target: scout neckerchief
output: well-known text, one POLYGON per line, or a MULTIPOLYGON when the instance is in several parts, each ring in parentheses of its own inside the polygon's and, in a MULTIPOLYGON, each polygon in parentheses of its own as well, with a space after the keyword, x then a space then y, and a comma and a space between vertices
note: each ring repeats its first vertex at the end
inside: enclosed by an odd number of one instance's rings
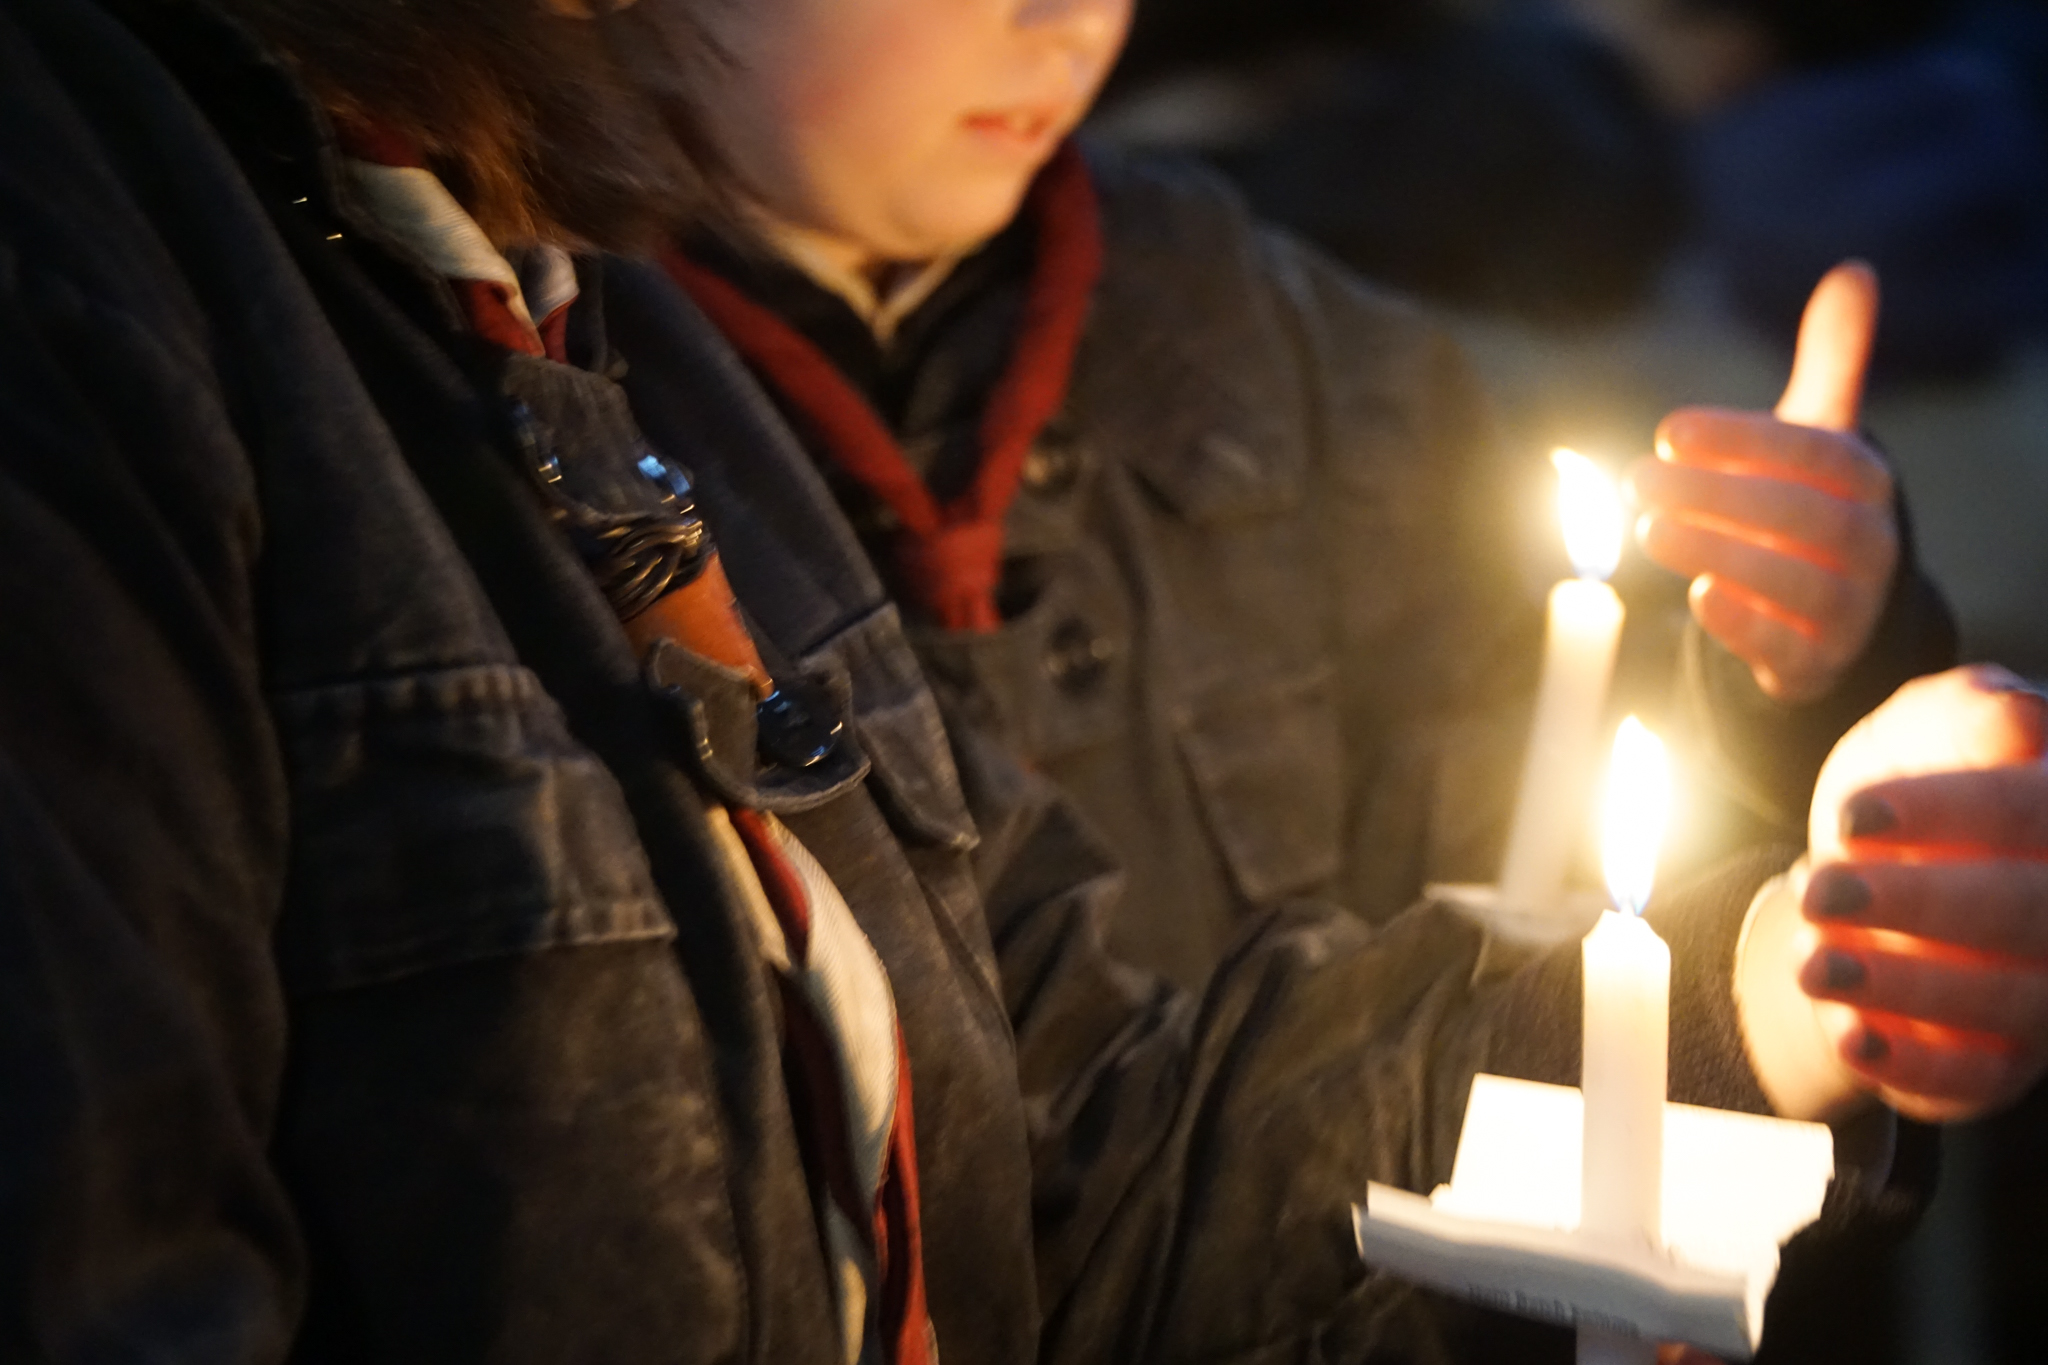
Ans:
POLYGON ((990 632, 1002 624, 995 598, 1001 575, 1004 521, 1033 443, 1064 401, 1094 286, 1102 270, 1103 250, 1098 204, 1088 170, 1077 149, 1068 142, 1036 177, 1025 208, 1036 227, 1036 259, 1014 352, 982 415, 979 464, 967 490, 941 507, 881 416, 820 350, 774 312, 749 298, 732 283, 674 248, 663 256, 668 270, 749 363, 809 422, 830 461, 892 510, 899 527, 894 548, 899 581, 907 593, 946 629, 990 632))
MULTIPOLYGON (((820 1219, 840 1315, 844 1365, 937 1365, 936 1346, 926 1309, 910 1069, 885 969, 835 884, 793 834, 770 813, 714 803, 706 811, 776 977, 784 1006, 785 1072, 799 1142, 812 1183, 823 1195, 820 1219)), ((478 337, 512 351, 563 362, 567 312, 575 297, 574 272, 566 252, 542 251, 529 273, 543 307, 537 319, 520 277, 405 141, 356 123, 340 129, 346 168, 362 203, 379 224, 445 277, 478 337)), ((623 621, 627 636, 643 654, 664 637, 745 675, 761 698, 771 697, 775 686, 739 613, 716 550, 707 540, 699 571, 623 621)))
POLYGON ((484 339, 513 352, 563 360, 568 311, 578 292, 572 264, 567 252, 551 247, 535 252, 531 278, 524 280, 493 245, 406 139, 371 124, 353 120, 340 123, 337 130, 351 185, 368 214, 442 277, 464 309, 472 328, 484 339))

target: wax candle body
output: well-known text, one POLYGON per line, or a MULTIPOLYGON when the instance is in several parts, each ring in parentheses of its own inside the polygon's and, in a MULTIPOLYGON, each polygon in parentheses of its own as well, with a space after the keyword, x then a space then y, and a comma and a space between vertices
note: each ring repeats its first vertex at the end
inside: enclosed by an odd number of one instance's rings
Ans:
POLYGON ((1570 861, 1583 836, 1599 748, 1599 730, 1624 617, 1621 599, 1603 582, 1578 578, 1558 583, 1550 595, 1544 667, 1499 889, 1501 903, 1510 910, 1541 915, 1558 907, 1570 861))
POLYGON ((1584 990, 1582 1087, 1584 1109, 1580 1230, 1594 1236, 1661 1245, 1661 1194, 1664 1108, 1668 1086, 1668 1029, 1670 958, 1668 946, 1637 916, 1608 911, 1582 942, 1584 990))

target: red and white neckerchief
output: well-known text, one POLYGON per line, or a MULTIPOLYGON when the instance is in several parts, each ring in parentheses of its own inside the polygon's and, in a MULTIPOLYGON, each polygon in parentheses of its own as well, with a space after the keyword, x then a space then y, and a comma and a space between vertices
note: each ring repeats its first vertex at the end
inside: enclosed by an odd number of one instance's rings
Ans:
POLYGON ((789 324, 720 275, 672 248, 662 256, 666 268, 756 371, 806 417, 827 458, 892 510, 897 520, 896 565, 902 586, 942 627, 990 633, 1002 625, 995 597, 1000 582, 1005 519, 1033 443, 1064 402, 1103 254, 1099 207, 1086 163, 1072 143, 1064 144, 1035 180, 1024 208, 1037 227, 1036 260, 1011 361, 982 413, 980 460, 970 487, 945 506, 938 503, 881 416, 819 349, 789 324))
POLYGON ((712 824, 731 861, 744 858, 759 874, 743 887, 761 943, 778 973, 784 1007, 785 1063, 808 1164, 820 1189, 820 1218, 840 1313, 845 1365, 938 1365, 938 1352, 925 1304, 910 1071, 886 971, 834 884, 808 851, 774 815, 745 809, 712 809, 712 824))
MULTIPOLYGON (((785 1076, 801 1147, 819 1208, 821 1232, 840 1318, 843 1365, 938 1365, 937 1346, 926 1309, 910 1070, 886 970, 845 900, 820 864, 773 814, 706 802, 729 874, 745 900, 764 957, 776 974, 783 1003, 785 1076)), ((567 252, 542 250, 525 282, 432 173, 403 145, 359 127, 343 132, 348 168, 364 206, 379 225, 448 279, 477 334, 510 350, 561 361, 567 311, 575 296, 575 275, 567 252)), ((745 674, 763 696, 773 687, 713 548, 701 573, 623 625, 642 653, 663 637, 745 674)))
POLYGON ((515 352, 564 361, 567 317, 579 291, 571 256, 559 247, 541 246, 528 253, 525 277, 504 257, 407 141, 363 122, 343 122, 336 127, 345 169, 362 207, 385 231, 413 252, 453 288, 474 330, 485 339, 515 352))

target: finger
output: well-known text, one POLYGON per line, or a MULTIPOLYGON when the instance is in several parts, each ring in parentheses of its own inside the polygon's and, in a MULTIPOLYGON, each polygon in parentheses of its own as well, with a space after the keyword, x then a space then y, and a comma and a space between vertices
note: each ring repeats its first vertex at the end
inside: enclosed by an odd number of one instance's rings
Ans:
POLYGON ((1865 1012, 1840 1040, 1838 1054, 1845 1065, 1878 1092, 1880 1099, 1904 1115, 1925 1122, 1944 1123, 1979 1117, 2007 1105, 2027 1090, 2040 1065, 2033 1055, 2000 1042, 1987 1043, 1914 1021, 1865 1012))
POLYGON ((1970 664, 1907 681, 1888 700, 1858 723, 1839 745, 1843 772, 1863 771, 1867 776, 1841 785, 1842 798, 1878 781, 1907 776, 1997 768, 2032 762, 2042 756, 2043 725, 2048 725, 2048 694, 1998 665, 1970 664))
POLYGON ((1788 423, 1770 414, 1708 408, 1687 408, 1669 415, 1657 430, 1656 450, 1661 461, 1799 482, 1873 506, 1889 506, 1894 493, 1894 478, 1884 461, 1868 445, 1853 435, 1788 423))
POLYGON ((1812 873, 1801 905, 1806 918, 1817 925, 1880 930, 2005 958, 2048 961, 2048 862, 2003 859, 1944 863, 1863 862, 1831 864, 1812 873))
POLYGON ((1996 666, 1979 663, 1907 681, 1885 703, 1863 718, 1836 744, 1821 771, 1810 808, 1808 844, 1817 864, 1845 859, 1846 827, 1853 812, 1864 857, 1891 860, 1922 856, 1908 845, 1889 846, 1881 840, 1884 823, 1898 818, 1879 794, 1876 805, 1851 806, 1854 798, 1879 784, 1922 775, 1979 772, 2037 763, 2043 756, 2044 737, 2048 737, 2048 698, 2014 674, 1996 666))
POLYGON ((1859 261, 1839 265, 1822 278, 1810 298, 1802 319, 1790 381, 1775 411, 1785 422, 1843 432, 1857 429, 1867 367, 1874 344, 1879 311, 1879 287, 1875 271, 1859 261))
MULTIPOLYGON (((1821 636, 1824 624, 1856 618, 1863 604, 1851 579, 1800 557, 1784 554, 1746 539, 1667 513, 1652 513, 1639 523, 1638 537, 1647 555, 1658 563, 1687 577, 1711 576, 1764 600, 1758 609, 1779 614, 1786 625, 1812 639, 1821 636)), ((1875 597, 1874 586, 1862 595, 1875 597)))
POLYGON ((1996 1048, 1998 1038, 2038 1042, 2048 1038, 2048 969, 2041 962, 1966 953, 1951 947, 1878 931, 1828 929, 1819 948, 1802 965, 1799 981, 1807 995, 1983 1038, 1972 1045, 1996 1048))
POLYGON ((1820 661, 1806 623, 1790 621, 1782 612, 1747 590, 1704 574, 1694 579, 1689 594, 1692 610, 1702 629, 1724 648, 1751 667, 1763 692, 1776 699, 1793 703, 1824 693, 1831 673, 1820 661))
MULTIPOLYGON (((1842 804, 1841 833, 1853 857, 1872 860, 1884 858, 1952 859, 1996 856, 2048 858, 2048 769, 2036 762, 2009 766, 1896 778, 1863 788, 1842 804)), ((2034 746, 2039 752, 2041 714, 2036 711, 2034 746)))
POLYGON ((1720 470, 1645 460, 1632 474, 1631 483, 1638 505, 1648 512, 1666 512, 1693 523, 1848 575, 1875 580, 1888 577, 1897 559, 1897 537, 1889 513, 1800 483, 1726 473, 1720 470))

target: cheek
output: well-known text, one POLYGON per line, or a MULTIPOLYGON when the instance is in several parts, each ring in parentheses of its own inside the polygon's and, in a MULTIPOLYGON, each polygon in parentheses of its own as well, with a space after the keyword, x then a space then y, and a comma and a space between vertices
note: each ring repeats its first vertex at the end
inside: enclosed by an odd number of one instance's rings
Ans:
POLYGON ((794 8, 761 52, 771 60, 748 64, 773 131, 775 174, 757 180, 773 209, 804 226, 841 235, 883 255, 910 257, 963 247, 998 230, 1016 210, 1035 165, 969 131, 963 117, 992 104, 1076 103, 1100 83, 1118 48, 1130 15, 1130 0, 1057 0, 1064 30, 1020 25, 1015 0, 776 0, 794 8))
POLYGON ((777 92, 801 202, 787 206, 814 226, 840 231, 893 255, 949 247, 958 236, 979 237, 1001 227, 1025 177, 1005 176, 978 162, 962 135, 961 121, 988 82, 979 78, 973 35, 940 33, 927 26, 838 34, 837 51, 777 92), (897 72, 916 72, 917 79, 894 79, 897 72))
POLYGON ((854 159, 872 168, 905 156, 920 144, 935 140, 957 115, 964 88, 973 85, 971 6, 956 0, 807 0, 812 7, 830 10, 785 38, 790 53, 773 92, 785 123, 817 161, 854 159))

